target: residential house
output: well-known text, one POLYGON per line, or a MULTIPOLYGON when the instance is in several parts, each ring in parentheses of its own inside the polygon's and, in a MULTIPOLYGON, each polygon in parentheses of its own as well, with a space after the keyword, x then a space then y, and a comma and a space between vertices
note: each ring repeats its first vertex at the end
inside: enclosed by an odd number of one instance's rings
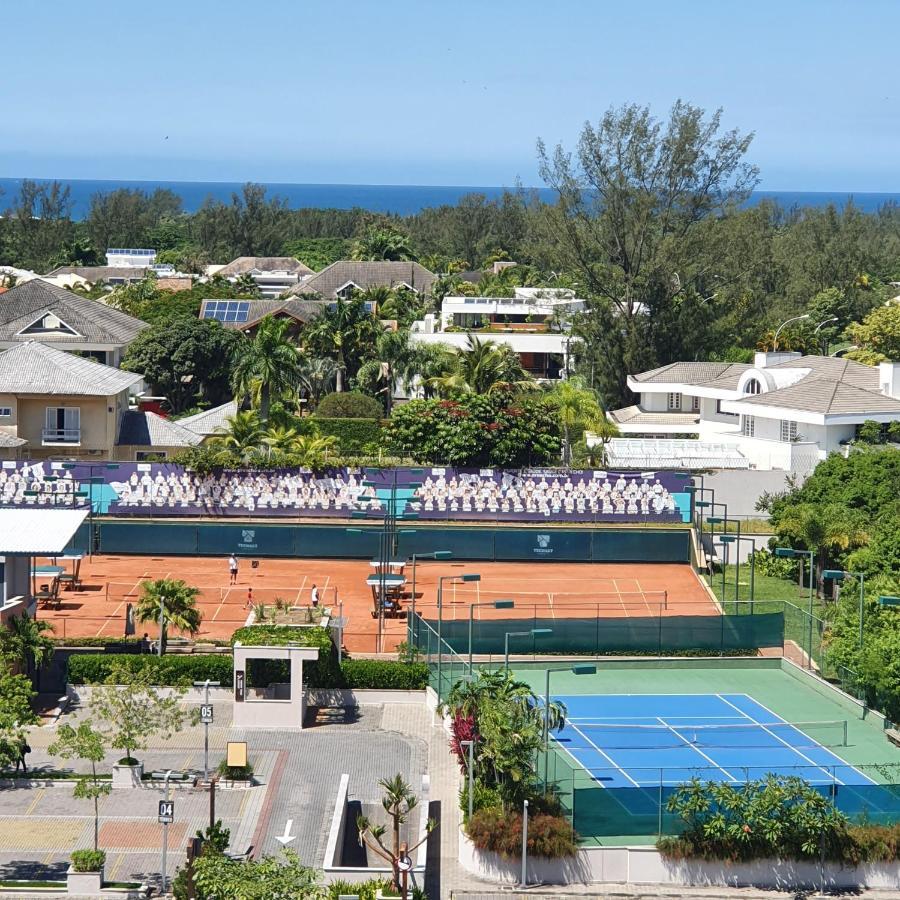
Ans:
POLYGON ((509 345, 518 355, 524 369, 538 379, 554 381, 565 376, 573 340, 568 324, 572 315, 584 308, 584 301, 575 297, 573 291, 558 289, 516 288, 514 297, 484 297, 450 296, 444 298, 439 315, 427 314, 423 320, 413 323, 410 336, 412 341, 420 343, 444 344, 458 348, 468 347, 471 335, 483 341, 509 345))
POLYGON ((202 443, 215 435, 223 433, 228 429, 228 419, 234 416, 238 410, 237 402, 232 400, 226 403, 180 419, 176 424, 198 436, 202 443))
POLYGON ((854 438, 861 423, 872 420, 884 424, 900 420, 900 363, 886 362, 875 368, 844 359, 803 355, 792 352, 757 353, 752 364, 696 362, 679 362, 628 377, 628 387, 640 397, 635 405, 607 413, 624 437, 608 443, 609 464, 639 467, 703 468, 707 467, 775 469, 806 473, 830 453, 841 451, 854 438))
POLYGON ((391 289, 403 287, 423 296, 429 296, 436 276, 417 262, 385 261, 359 261, 341 260, 330 265, 317 274, 311 276, 291 289, 289 295, 317 295, 325 299, 347 299, 356 291, 363 291, 375 287, 386 287, 391 289))
POLYGON ((121 416, 114 457, 119 460, 138 461, 163 460, 184 449, 200 444, 203 440, 201 436, 183 426, 180 422, 171 420, 152 411, 137 409, 129 409, 121 416))
POLYGON ((204 299, 199 314, 200 319, 216 320, 222 323, 224 327, 238 329, 246 333, 252 334, 262 319, 267 316, 288 320, 290 324, 289 333, 296 338, 304 326, 321 314, 324 303, 297 299, 266 300, 204 299))
POLYGON ((3 453, 8 456, 16 454, 34 459, 56 457, 113 459, 120 420, 129 409, 130 397, 143 389, 143 377, 33 341, 27 341, 0 353, 0 433, 3 437, 3 453), (8 444, 15 441, 15 449, 8 444))
POLYGON ((304 280, 314 274, 313 270, 294 257, 239 257, 223 267, 216 269, 215 274, 234 282, 242 275, 250 275, 256 284, 263 298, 273 299, 290 290, 295 288, 304 280))
POLYGON ((126 348, 147 325, 142 321, 98 301, 85 298, 39 279, 34 279, 7 290, 0 298, 0 351, 24 342, 35 341, 89 357, 111 366, 118 366, 126 348))

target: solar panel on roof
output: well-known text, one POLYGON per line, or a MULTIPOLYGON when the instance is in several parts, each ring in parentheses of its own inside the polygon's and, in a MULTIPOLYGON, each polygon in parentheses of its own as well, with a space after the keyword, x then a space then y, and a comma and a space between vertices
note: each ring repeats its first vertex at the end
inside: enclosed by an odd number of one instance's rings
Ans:
POLYGON ((247 301, 225 300, 223 301, 205 301, 201 313, 201 319, 214 319, 222 322, 233 323, 242 323, 248 321, 251 303, 247 301))

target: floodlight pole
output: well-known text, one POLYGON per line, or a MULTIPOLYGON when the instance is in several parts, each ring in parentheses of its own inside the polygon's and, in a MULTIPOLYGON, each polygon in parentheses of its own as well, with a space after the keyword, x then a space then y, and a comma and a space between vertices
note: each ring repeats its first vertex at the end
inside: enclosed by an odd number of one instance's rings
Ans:
MULTIPOLYGON (((162 897, 167 894, 167 855, 168 833, 168 822, 164 820, 163 825, 161 864, 162 897)), ((164 787, 164 800, 169 801, 169 780, 173 772, 170 768, 165 774, 164 787)))

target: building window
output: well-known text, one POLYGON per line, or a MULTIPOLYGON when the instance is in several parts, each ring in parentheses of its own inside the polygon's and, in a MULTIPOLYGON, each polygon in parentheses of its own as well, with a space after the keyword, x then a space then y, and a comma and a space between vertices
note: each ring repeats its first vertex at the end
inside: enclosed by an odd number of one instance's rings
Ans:
POLYGON ((0 407, 0 418, 10 418, 12 413, 11 407, 0 407))
POLYGON ((45 411, 45 426, 43 432, 43 443, 79 443, 81 438, 80 429, 80 408, 74 407, 47 407, 45 411))
POLYGON ((738 414, 731 412, 723 410, 722 405, 723 400, 717 400, 716 405, 716 411, 717 415, 725 416, 730 417, 737 417, 738 414))
POLYGON ((691 412, 699 413, 701 409, 701 398, 698 396, 693 396, 691 399, 691 412))
POLYGON ((790 442, 796 440, 797 436, 797 421, 781 420, 780 426, 781 434, 781 441, 786 442, 790 442))
POLYGON ((743 392, 746 395, 753 395, 760 394, 762 390, 761 385, 758 379, 752 378, 744 385, 743 392))
POLYGON ((754 437, 755 433, 755 417, 746 415, 742 417, 741 432, 743 436, 754 437))
POLYGON ((668 393, 668 411, 680 411, 682 408, 682 395, 679 393, 668 393))

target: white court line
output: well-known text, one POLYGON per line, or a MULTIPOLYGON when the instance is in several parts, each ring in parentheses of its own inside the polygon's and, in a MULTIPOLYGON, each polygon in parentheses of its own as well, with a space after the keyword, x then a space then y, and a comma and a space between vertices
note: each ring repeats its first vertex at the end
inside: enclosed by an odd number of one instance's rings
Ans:
MULTIPOLYGON (((734 782, 739 781, 728 770, 716 763, 714 759, 707 755, 694 744, 690 742, 661 717, 656 717, 659 722, 666 727, 677 737, 695 752, 711 763, 713 767, 724 773, 729 778, 734 782)), ((683 768, 694 768, 687 766, 683 768)), ((664 770, 665 767, 660 767, 664 770)))
MULTIPOLYGON (((841 785, 846 784, 821 764, 816 762, 773 732, 763 723, 759 722, 750 715, 732 703, 720 694, 716 694, 722 701, 743 714, 752 722, 756 724, 781 743, 806 761, 814 768, 818 768, 834 781, 841 785)), ((781 722, 772 724, 790 724, 775 713, 748 695, 744 695, 781 722)), ((844 761, 820 745, 819 747, 840 761, 841 765, 847 765, 844 761)), ((859 774, 874 784, 867 776, 860 772, 859 774)), ((799 729, 794 729, 801 733, 799 729)), ((751 766, 746 768, 756 768, 751 766)))
MULTIPOLYGON (((571 727, 601 755, 607 759, 611 763, 612 767, 619 771, 623 775, 637 788, 642 786, 630 776, 627 771, 620 766, 616 764, 614 760, 585 735, 577 726, 572 725, 571 727)), ((584 764, 578 761, 582 768, 587 769, 584 764)))

